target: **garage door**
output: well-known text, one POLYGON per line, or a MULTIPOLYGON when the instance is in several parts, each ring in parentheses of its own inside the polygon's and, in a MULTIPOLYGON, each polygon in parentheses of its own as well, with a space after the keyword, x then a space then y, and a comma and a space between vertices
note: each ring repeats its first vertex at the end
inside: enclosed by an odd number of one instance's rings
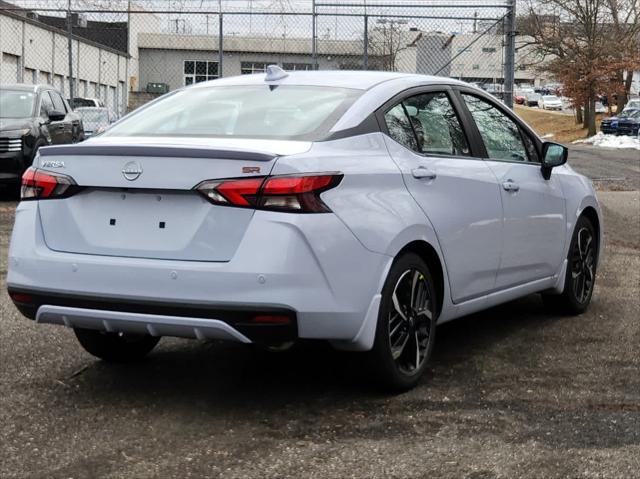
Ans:
POLYGON ((0 83, 16 83, 18 80, 18 61, 19 57, 17 56, 5 53, 2 53, 2 61, 0 65, 0 83))

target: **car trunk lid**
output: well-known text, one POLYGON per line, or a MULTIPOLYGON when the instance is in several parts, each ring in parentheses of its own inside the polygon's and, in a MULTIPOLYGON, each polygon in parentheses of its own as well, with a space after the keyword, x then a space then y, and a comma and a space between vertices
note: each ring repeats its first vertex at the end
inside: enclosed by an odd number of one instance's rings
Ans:
POLYGON ((309 145, 273 145, 253 143, 253 148, 233 148, 224 142, 209 141, 207 147, 197 143, 165 144, 152 144, 126 142, 90 142, 80 145, 43 148, 36 167, 71 176, 83 190, 66 199, 39 201, 39 211, 46 245, 53 250, 63 252, 141 258, 198 261, 229 261, 243 238, 254 213, 253 209, 213 205, 192 188, 205 180, 269 175, 280 152, 303 151, 309 145))

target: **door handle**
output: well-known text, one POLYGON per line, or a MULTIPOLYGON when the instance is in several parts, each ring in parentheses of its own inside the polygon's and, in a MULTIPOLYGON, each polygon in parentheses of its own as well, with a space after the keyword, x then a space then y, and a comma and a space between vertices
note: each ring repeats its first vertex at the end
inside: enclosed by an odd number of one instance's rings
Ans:
POLYGON ((417 179, 421 179, 432 180, 436 178, 436 173, 425 167, 421 166, 412 170, 412 176, 417 179))
POLYGON ((510 179, 502 183, 502 186, 505 191, 515 192, 519 191, 519 185, 512 180, 510 179))

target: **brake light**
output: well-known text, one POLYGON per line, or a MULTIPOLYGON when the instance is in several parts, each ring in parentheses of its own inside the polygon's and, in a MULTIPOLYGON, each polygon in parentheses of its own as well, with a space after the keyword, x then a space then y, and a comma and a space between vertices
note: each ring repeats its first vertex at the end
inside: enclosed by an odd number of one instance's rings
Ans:
POLYGON ((287 212, 314 213, 331 212, 329 208, 320 197, 321 193, 338 185, 342 178, 342 174, 322 174, 316 175, 259 177, 224 180, 208 180, 198 185, 194 188, 212 203, 219 205, 242 207, 287 212))
POLYGON ((34 302, 34 300, 33 296, 29 294, 13 292, 9 292, 9 295, 11 299, 15 302, 20 303, 25 303, 29 304, 34 302))
POLYGON ((21 200, 36 200, 68 197, 76 191, 76 182, 69 176, 51 172, 47 172, 31 167, 25 171, 22 177, 21 200))

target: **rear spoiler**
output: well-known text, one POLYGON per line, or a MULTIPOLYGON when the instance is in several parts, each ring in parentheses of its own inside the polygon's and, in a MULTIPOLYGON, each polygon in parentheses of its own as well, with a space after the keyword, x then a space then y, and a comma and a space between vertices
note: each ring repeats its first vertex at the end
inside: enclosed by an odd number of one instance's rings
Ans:
POLYGON ((102 145, 76 144, 74 145, 65 145, 41 147, 38 151, 41 156, 108 156, 163 157, 201 158, 243 160, 248 161, 270 161, 276 158, 276 155, 257 152, 229 149, 211 149, 199 147, 181 146, 165 146, 127 145, 102 145))

